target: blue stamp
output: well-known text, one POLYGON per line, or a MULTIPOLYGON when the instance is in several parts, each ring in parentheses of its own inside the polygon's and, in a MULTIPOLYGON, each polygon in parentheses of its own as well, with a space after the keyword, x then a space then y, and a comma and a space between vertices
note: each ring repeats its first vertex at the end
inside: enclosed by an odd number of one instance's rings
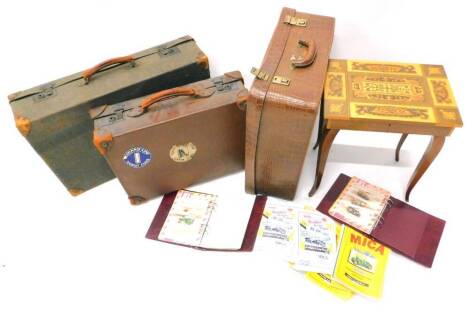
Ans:
POLYGON ((130 149, 125 153, 123 157, 123 161, 129 166, 133 168, 141 168, 145 166, 150 162, 152 157, 150 152, 146 149, 142 147, 135 147, 131 149, 130 149))

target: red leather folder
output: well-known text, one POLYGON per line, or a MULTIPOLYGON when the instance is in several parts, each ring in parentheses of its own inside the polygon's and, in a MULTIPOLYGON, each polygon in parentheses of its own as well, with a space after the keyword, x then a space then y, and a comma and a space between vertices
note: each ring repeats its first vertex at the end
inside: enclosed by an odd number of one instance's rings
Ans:
MULTIPOLYGON (((415 261, 428 267, 431 267, 445 226, 445 221, 424 212, 398 199, 391 197, 389 207, 385 210, 379 223, 372 231, 369 236, 381 243, 389 247, 393 250, 415 261)), ((349 176, 341 174, 318 206, 317 210, 331 217, 328 211, 350 180, 349 176)), ((348 224, 333 217, 336 220, 346 225, 348 224)))
MULTIPOLYGON (((266 196, 256 196, 253 206, 248 224, 245 233, 241 248, 236 250, 218 249, 207 248, 176 243, 174 243, 179 245, 193 248, 201 250, 216 251, 239 251, 248 252, 253 250, 257 234, 262 217, 267 198, 266 196)), ((168 215, 172 207, 174 201, 176 197, 177 191, 164 195, 164 196, 156 214, 150 226, 146 235, 146 238, 168 243, 173 243, 164 240, 159 240, 158 237, 168 215)))

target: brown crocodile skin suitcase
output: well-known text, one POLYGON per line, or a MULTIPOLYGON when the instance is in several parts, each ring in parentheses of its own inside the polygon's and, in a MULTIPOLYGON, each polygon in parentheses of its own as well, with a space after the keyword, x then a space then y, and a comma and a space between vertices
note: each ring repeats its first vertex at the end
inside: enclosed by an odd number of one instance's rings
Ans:
POLYGON ((244 166, 245 118, 245 103, 248 97, 248 92, 244 86, 240 72, 231 72, 218 77, 155 93, 152 95, 90 110, 91 117, 95 120, 94 143, 99 152, 103 155, 128 194, 131 204, 138 204, 157 196, 187 187, 193 184, 209 180, 242 170, 244 166))
POLYGON ((288 199, 294 198, 320 102, 334 33, 334 18, 297 12, 293 9, 284 8, 260 68, 253 68, 252 72, 256 77, 253 83, 247 105, 246 122, 247 120, 245 167, 247 192, 270 195, 288 199))

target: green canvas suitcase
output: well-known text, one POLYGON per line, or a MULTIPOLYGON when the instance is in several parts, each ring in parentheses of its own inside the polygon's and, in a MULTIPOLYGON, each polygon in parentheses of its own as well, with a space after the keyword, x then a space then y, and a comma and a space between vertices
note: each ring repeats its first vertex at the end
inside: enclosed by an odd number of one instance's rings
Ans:
POLYGON ((104 158, 98 153, 92 142, 93 122, 88 113, 89 109, 102 105, 123 101, 155 92, 209 78, 209 68, 208 59, 196 44, 193 38, 186 36, 128 56, 114 58, 103 62, 92 68, 43 85, 9 95, 10 104, 14 115, 17 128, 44 160, 73 196, 84 192, 115 177, 104 158))

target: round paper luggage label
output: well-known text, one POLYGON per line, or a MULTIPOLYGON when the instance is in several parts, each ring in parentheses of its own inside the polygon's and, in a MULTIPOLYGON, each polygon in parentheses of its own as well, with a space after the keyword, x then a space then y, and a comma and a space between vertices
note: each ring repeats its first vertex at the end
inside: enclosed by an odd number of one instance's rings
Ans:
POLYGON ((192 159, 194 156, 197 150, 196 146, 192 143, 190 142, 184 145, 173 145, 171 149, 170 150, 169 155, 172 160, 176 162, 186 162, 192 159))
POLYGON ((141 168, 145 166, 150 162, 152 157, 150 152, 146 149, 142 147, 134 147, 126 152, 123 157, 123 161, 129 166, 133 168, 141 168))

